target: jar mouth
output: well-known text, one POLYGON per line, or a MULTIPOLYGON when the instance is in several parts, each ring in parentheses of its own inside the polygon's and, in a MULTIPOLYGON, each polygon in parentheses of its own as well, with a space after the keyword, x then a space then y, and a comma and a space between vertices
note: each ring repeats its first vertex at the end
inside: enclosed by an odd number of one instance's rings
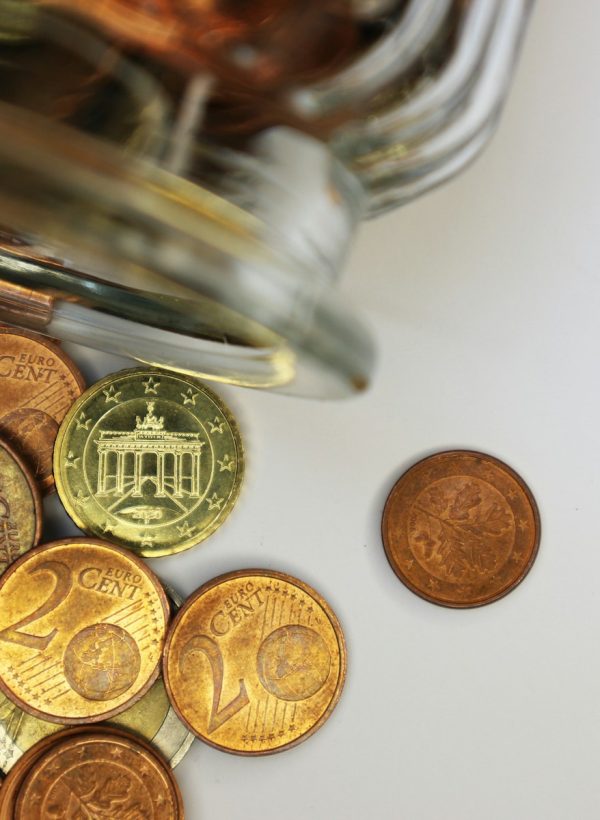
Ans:
MULTIPOLYGON (((369 334, 333 287, 333 279, 362 209, 361 190, 350 175, 329 156, 320 163, 323 216, 304 225, 304 210, 313 207, 281 174, 273 173, 271 160, 200 148, 196 166, 208 185, 170 173, 152 161, 23 109, 0 103, 0 204, 6 233, 21 238, 22 245, 1 247, 0 279, 51 295, 52 313, 42 328, 46 333, 212 380, 314 396, 345 396, 367 387, 375 358, 369 334), (331 244, 325 226, 340 233, 331 244), (296 228, 295 241, 288 241, 289 227, 296 228), (214 163, 214 186, 208 173, 214 163)), ((295 149, 295 136, 275 128, 274 140, 280 153, 295 149)), ((300 156, 306 145, 316 151, 311 139, 298 134, 300 156)))

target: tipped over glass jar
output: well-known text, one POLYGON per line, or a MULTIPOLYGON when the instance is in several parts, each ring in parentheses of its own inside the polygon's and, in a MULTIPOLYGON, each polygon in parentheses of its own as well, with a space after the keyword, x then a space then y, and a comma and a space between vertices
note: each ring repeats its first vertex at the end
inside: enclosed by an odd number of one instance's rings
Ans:
POLYGON ((262 0, 249 4, 237 0, 154 0, 0 0, 0 320, 207 379, 310 396, 342 397, 367 387, 375 358, 369 332, 335 288, 358 223, 406 203, 455 175, 477 155, 494 129, 509 84, 531 3, 525 0, 262 0))

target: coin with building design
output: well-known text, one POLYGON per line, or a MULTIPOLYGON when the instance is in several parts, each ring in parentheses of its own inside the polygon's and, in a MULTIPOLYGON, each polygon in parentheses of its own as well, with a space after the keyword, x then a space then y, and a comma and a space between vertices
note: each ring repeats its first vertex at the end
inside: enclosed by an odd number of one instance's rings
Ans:
POLYGON ((172 704, 183 721, 202 740, 225 751, 248 755, 270 754, 293 746, 310 736, 326 721, 340 697, 346 670, 346 650, 342 629, 333 611, 318 593, 302 582, 285 574, 264 570, 244 570, 221 576, 206 584, 190 597, 176 617, 168 636, 163 659, 163 676, 172 704))
POLYGON ((75 365, 58 345, 37 334, 6 327, 0 326, 0 433, 21 456, 38 481, 42 491, 47 492, 53 488, 52 456, 54 444, 60 424, 74 400, 80 396, 84 388, 83 378, 75 365))
POLYGON ((54 467, 59 495, 68 513, 79 527, 88 533, 126 546, 147 557, 166 555, 184 550, 200 542, 217 529, 230 512, 237 498, 243 473, 243 449, 237 426, 230 412, 218 396, 194 378, 153 369, 137 368, 110 375, 91 387, 71 408, 60 429, 54 453, 54 467))
POLYGON ((0 439, 0 574, 4 572, 9 565, 38 542, 41 534, 42 516, 41 496, 36 483, 26 464, 8 444, 0 439))
POLYGON ((81 538, 50 543, 31 550, 9 567, 0 580, 0 689, 27 713, 52 722, 73 724, 106 720, 133 705, 156 681, 169 615, 168 603, 160 583, 143 561, 127 551, 99 541, 81 538))

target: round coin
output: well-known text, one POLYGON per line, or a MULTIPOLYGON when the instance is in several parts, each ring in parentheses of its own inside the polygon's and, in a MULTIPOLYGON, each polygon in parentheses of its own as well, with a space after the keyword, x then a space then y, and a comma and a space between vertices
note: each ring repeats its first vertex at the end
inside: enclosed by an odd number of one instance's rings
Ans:
POLYGON ((244 570, 221 576, 207 583, 191 596, 175 618, 166 643, 163 664, 164 679, 172 703, 181 718, 200 739, 224 751, 248 755, 270 754, 294 746, 311 735, 327 720, 340 697, 346 670, 346 650, 342 629, 333 611, 313 589, 291 576, 266 570, 244 570))
POLYGON ((59 346, 36 334, 7 327, 0 327, 0 435, 7 439, 24 460, 34 474, 42 490, 46 492, 53 488, 52 453, 59 426, 72 403, 82 392, 85 386, 83 378, 78 369, 59 346))
MULTIPOLYGON (((155 681, 147 693, 135 704, 109 721, 111 727, 123 728, 151 742, 173 769, 179 764, 191 746, 195 736, 180 721, 169 702, 162 678, 155 681)), ((4 695, 0 693, 0 770, 6 774, 11 770, 24 753, 42 739, 61 731, 61 726, 35 717, 26 713, 4 695)))
POLYGON ((481 453, 468 451, 450 451, 437 454, 416 463, 397 481, 386 502, 382 524, 383 543, 390 564, 402 582, 416 594, 434 603, 457 608, 475 607, 493 602, 510 592, 521 582, 533 564, 538 550, 540 535, 540 521, 536 502, 523 480, 507 465, 495 458, 481 453))
POLYGON ((9 567, 0 580, 0 687, 9 698, 30 714, 52 722, 73 724, 106 720, 133 705, 151 686, 156 679, 169 615, 168 604, 160 583, 144 562, 125 550, 91 539, 69 539, 35 548, 9 567))
POLYGON ((21 782, 14 810, 14 820, 41 820, 47 818, 90 817, 142 817, 157 820, 177 820, 183 817, 183 808, 180 792, 171 771, 161 758, 146 744, 122 732, 83 731, 59 736, 32 761, 29 772, 21 782))
MULTIPOLYGON (((125 729, 151 742, 173 768, 179 764, 191 746, 194 736, 178 718, 168 699, 162 678, 159 678, 139 701, 125 711, 114 717, 108 722, 110 726, 125 729)), ((16 762, 33 746, 42 739, 60 731, 62 726, 35 717, 25 712, 0 692, 0 770, 5 773, 11 771, 16 762)), ((179 596, 173 591, 169 589, 168 594, 172 603, 178 608, 181 603, 179 596)))
POLYGON ((5 442, 0 439, 0 575, 4 572, 9 565, 38 542, 41 534, 42 518, 42 509, 40 493, 36 483, 27 466, 14 450, 5 442))
POLYGON ((146 557, 166 555, 184 550, 203 540, 220 526, 233 507, 238 495, 243 472, 243 450, 236 423, 224 403, 210 390, 192 378, 153 369, 138 368, 113 374, 94 385, 72 406, 60 429, 54 455, 54 467, 59 495, 68 513, 79 527, 88 533, 119 543, 146 557))

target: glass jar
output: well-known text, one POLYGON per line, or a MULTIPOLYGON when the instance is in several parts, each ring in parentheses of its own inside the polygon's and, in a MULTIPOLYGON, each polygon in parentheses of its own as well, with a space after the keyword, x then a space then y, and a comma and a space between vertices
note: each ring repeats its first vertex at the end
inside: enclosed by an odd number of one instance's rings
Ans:
POLYGON ((530 3, 521 0, 352 0, 352 17, 372 38, 342 67, 313 83, 287 83, 260 112, 262 123, 243 130, 244 105, 222 106, 211 121, 211 72, 162 70, 154 57, 129 52, 91 24, 20 1, 18 14, 5 14, 16 0, 0 0, 0 195, 0 319, 60 338, 214 380, 311 396, 346 396, 368 386, 375 354, 370 335, 335 286, 360 221, 407 202, 456 174, 479 152, 495 126, 508 85, 530 3))

